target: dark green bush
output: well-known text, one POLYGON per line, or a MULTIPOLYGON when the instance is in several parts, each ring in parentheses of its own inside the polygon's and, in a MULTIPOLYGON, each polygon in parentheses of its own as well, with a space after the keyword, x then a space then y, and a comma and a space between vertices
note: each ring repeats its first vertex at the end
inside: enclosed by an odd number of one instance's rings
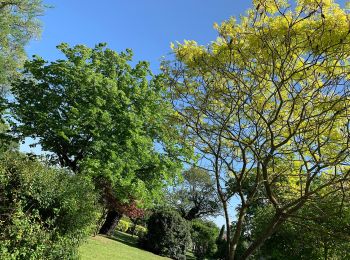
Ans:
POLYGON ((186 252, 191 243, 189 227, 188 223, 179 215, 179 213, 168 210, 164 211, 159 211, 152 214, 148 220, 147 225, 147 234, 140 239, 140 245, 147 250, 160 255, 167 256, 174 259, 186 259, 186 252))
POLYGON ((192 220, 191 237, 193 245, 193 252, 195 256, 199 259, 212 258, 217 249, 216 240, 219 234, 219 228, 212 222, 198 219, 193 221, 192 220))
POLYGON ((97 196, 94 191, 94 187, 90 181, 65 171, 47 166, 42 163, 18 153, 2 153, 0 159, 0 259, 73 259, 77 257, 77 248, 82 240, 91 232, 99 213, 97 205, 97 196))
POLYGON ((219 259, 221 260, 226 259, 227 251, 227 242, 225 238, 224 239, 225 233, 225 225, 223 225, 220 230, 218 237, 216 239, 216 244, 217 250, 214 255, 214 259, 219 259))

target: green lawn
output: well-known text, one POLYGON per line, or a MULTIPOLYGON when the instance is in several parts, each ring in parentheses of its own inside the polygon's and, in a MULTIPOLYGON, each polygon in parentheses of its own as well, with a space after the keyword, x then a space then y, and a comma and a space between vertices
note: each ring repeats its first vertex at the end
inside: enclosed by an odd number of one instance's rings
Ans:
POLYGON ((126 260, 157 260, 168 259, 143 250, 136 247, 136 238, 124 233, 118 232, 115 237, 109 238, 102 236, 97 236, 89 238, 87 242, 82 245, 79 250, 80 254, 82 260, 111 260, 115 259, 126 260))

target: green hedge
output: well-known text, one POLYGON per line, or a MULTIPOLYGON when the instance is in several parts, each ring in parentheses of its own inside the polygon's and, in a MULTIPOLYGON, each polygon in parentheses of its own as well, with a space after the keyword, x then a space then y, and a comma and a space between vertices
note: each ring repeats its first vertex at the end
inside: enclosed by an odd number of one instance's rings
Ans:
POLYGON ((217 250, 216 240, 219 234, 219 228, 212 222, 199 219, 192 221, 191 233, 191 237, 193 245, 193 252, 197 259, 206 259, 204 258, 212 259, 214 255, 217 250))
POLYGON ((0 158, 0 254, 0 259, 31 259, 35 260, 46 259, 77 259, 77 249, 82 240, 91 233, 99 213, 97 205, 98 199, 91 182, 72 173, 47 166, 42 163, 18 153, 1 153, 0 158))
POLYGON ((135 236, 136 234, 139 238, 140 237, 144 236, 147 232, 147 228, 144 227, 140 225, 136 225, 135 230, 135 236))

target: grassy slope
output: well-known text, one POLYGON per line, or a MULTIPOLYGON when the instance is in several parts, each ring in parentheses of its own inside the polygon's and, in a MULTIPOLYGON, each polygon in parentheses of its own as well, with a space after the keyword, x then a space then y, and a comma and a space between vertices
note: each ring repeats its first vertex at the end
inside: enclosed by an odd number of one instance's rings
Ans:
POLYGON ((140 249, 135 246, 136 240, 129 235, 119 232, 115 238, 109 238, 102 236, 97 236, 89 238, 87 242, 81 246, 79 250, 82 260, 135 260, 139 259, 144 260, 155 260, 170 259, 168 258, 162 257, 140 249))

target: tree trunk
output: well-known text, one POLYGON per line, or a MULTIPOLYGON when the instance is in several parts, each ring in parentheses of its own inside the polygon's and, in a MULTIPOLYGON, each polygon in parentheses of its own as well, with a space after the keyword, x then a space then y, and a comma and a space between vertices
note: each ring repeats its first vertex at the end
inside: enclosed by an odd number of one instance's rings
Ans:
POLYGON ((96 227, 94 231, 94 235, 92 236, 97 236, 95 235, 99 234, 101 228, 103 223, 104 223, 104 221, 106 218, 108 210, 104 209, 101 215, 101 216, 97 222, 96 227))
POLYGON ((244 219, 246 212, 246 207, 244 204, 239 210, 239 216, 236 223, 235 231, 231 240, 227 242, 230 243, 230 249, 229 253, 230 253, 229 259, 235 259, 236 250, 238 245, 239 240, 241 236, 243 225, 244 219))
POLYGON ((184 215, 184 218, 189 221, 191 221, 199 217, 197 216, 199 215, 197 215, 199 211, 199 208, 195 206, 196 207, 191 208, 187 213, 187 214, 184 215))
POLYGON ((114 210, 108 210, 106 218, 104 223, 101 228, 99 232, 101 234, 108 235, 112 235, 118 223, 122 216, 123 215, 114 210))

